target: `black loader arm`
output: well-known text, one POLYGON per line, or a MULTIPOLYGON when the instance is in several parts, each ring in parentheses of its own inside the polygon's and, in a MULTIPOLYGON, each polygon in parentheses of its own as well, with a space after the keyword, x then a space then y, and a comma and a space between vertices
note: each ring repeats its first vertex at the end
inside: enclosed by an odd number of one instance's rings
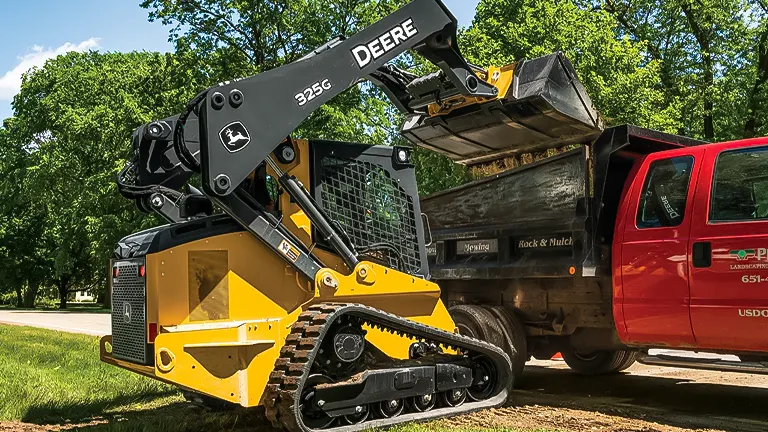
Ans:
MULTIPOLYGON (((118 189, 124 197, 134 200, 141 212, 156 213, 170 223, 180 222, 202 216, 210 215, 213 211, 212 205, 203 193, 188 183, 194 173, 181 162, 173 146, 174 129, 179 117, 175 116, 141 126, 134 131, 132 139, 133 156, 117 177, 118 189)), ((199 154, 198 121, 196 116, 192 115, 186 122, 185 143, 188 151, 195 157, 199 154)))
MULTIPOLYGON (((342 92, 366 79, 381 87, 398 109, 409 114, 426 113, 429 104, 456 95, 491 99, 499 95, 496 87, 479 78, 460 53, 456 44, 457 21, 440 0, 415 0, 348 39, 336 38, 293 63, 249 77, 219 84, 198 94, 179 115, 140 126, 134 135, 134 160, 128 164, 118 178, 121 193, 137 202, 142 210, 156 212, 174 223, 212 213, 214 204, 312 280, 322 265, 309 246, 304 244, 274 215, 245 191, 246 179, 260 167, 270 166, 280 186, 305 213, 317 235, 341 258, 348 269, 352 270, 367 253, 392 253, 397 266, 404 267, 402 253, 388 241, 376 241, 369 245, 354 243, 337 220, 333 221, 297 178, 282 172, 272 157, 284 142, 292 149, 291 133, 313 112, 342 92), (408 50, 417 51, 441 70, 420 78, 387 63, 408 50), (179 192, 194 173, 201 173, 202 192, 190 188, 185 192, 179 192)), ((423 245, 423 232, 415 226, 416 214, 408 224, 413 226, 413 243, 423 245)), ((425 260, 412 268, 415 274, 428 274, 425 260)), ((402 150, 401 160, 390 163, 408 165, 409 153, 402 150)), ((360 229, 371 221, 364 219, 357 226, 345 229, 360 229)), ((355 167, 366 167, 357 160, 355 167)))
POLYGON ((452 91, 475 97, 494 97, 497 92, 496 88, 478 79, 471 68, 460 54, 456 45, 457 21, 440 0, 416 0, 346 40, 336 40, 299 61, 243 79, 229 82, 210 88, 200 101, 200 166, 204 190, 208 194, 222 197, 228 195, 292 133, 315 110, 362 79, 369 79, 383 88, 399 109, 407 112, 425 104, 412 102, 424 97, 408 93, 408 83, 414 79, 406 73, 398 73, 395 67, 385 67, 386 63, 407 50, 415 50, 440 67, 452 91))

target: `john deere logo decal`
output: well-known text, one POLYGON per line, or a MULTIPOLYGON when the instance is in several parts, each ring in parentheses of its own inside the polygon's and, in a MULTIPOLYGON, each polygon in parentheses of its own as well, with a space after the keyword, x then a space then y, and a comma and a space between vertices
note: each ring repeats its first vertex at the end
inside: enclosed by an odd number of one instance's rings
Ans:
POLYGON ((124 302, 123 307, 123 321, 128 324, 131 323, 131 307, 130 303, 126 302, 124 302))
POLYGON ((233 153, 241 150, 247 146, 250 142, 251 138, 245 126, 241 122, 237 121, 227 125, 220 131, 219 136, 222 143, 228 151, 233 153))
POLYGON ((728 253, 732 258, 736 258, 737 260, 742 261, 757 257, 754 249, 743 249, 741 250, 732 250, 728 253))

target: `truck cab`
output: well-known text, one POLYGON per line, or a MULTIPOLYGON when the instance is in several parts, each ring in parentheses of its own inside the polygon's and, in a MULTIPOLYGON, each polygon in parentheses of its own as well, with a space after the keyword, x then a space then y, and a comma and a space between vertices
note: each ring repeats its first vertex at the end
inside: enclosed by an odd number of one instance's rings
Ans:
POLYGON ((626 182, 617 215, 612 254, 614 299, 613 314, 619 338, 627 345, 638 346, 692 348, 723 352, 762 352, 768 348, 766 333, 768 326, 768 212, 768 138, 746 140, 683 148, 650 154, 636 161, 626 182))

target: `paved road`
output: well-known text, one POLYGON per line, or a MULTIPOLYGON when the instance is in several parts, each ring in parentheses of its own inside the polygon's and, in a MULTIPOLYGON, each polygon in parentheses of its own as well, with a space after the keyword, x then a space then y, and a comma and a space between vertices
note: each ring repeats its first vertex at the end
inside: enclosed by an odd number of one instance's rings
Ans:
POLYGON ((98 336, 105 335, 111 333, 110 315, 106 313, 89 313, 45 311, 5 310, 0 310, 0 324, 24 325, 55 330, 98 336))

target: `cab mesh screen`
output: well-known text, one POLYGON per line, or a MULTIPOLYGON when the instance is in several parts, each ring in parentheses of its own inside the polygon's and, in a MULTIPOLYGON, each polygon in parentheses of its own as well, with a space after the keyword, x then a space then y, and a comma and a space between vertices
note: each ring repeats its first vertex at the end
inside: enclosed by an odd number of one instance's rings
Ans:
POLYGON ((416 223, 413 200, 384 169, 369 162, 333 157, 326 157, 321 160, 322 172, 320 177, 322 206, 329 218, 339 224, 360 254, 371 260, 411 274, 419 274, 421 270, 416 223))

